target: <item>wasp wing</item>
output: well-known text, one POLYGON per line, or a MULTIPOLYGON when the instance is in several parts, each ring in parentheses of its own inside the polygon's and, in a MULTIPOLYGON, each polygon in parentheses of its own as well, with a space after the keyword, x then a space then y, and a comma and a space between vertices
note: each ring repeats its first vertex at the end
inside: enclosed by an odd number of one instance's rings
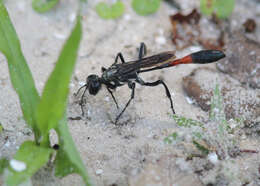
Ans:
POLYGON ((160 66, 168 63, 174 60, 177 57, 174 55, 174 51, 167 51, 169 52, 164 52, 159 54, 147 57, 140 60, 132 61, 125 63, 116 65, 118 66, 118 70, 117 73, 121 75, 124 75, 133 73, 143 70, 160 66))

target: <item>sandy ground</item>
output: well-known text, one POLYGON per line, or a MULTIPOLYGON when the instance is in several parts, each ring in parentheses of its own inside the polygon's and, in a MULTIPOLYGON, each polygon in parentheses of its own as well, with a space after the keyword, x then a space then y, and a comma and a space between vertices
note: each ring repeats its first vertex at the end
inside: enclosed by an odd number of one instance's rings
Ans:
MULTIPOLYGON (((71 133, 92 181, 96 185, 142 185, 150 183, 144 180, 153 180, 150 185, 203 185, 209 183, 217 185, 241 185, 247 183, 254 186, 260 183, 256 181, 260 176, 254 163, 259 164, 260 158, 258 154, 250 154, 245 157, 239 157, 237 161, 246 164, 236 168, 234 180, 240 175, 244 176, 243 171, 248 172, 248 182, 244 180, 235 182, 228 181, 220 176, 214 168, 208 171, 213 176, 209 178, 204 175, 196 174, 191 164, 185 161, 186 154, 171 145, 164 144, 163 139, 174 131, 183 132, 176 124, 170 115, 171 111, 163 88, 159 86, 155 88, 137 86, 135 99, 127 110, 122 120, 126 125, 116 126, 110 122, 116 118, 117 111, 108 92, 104 89, 96 96, 87 96, 88 101, 86 107, 87 117, 78 121, 68 121, 71 133), (217 183, 217 179, 225 181, 217 183), (244 163, 246 158, 249 164, 244 163), (153 176, 154 172, 158 177, 153 176), (166 167, 167 172, 163 172, 166 167), (153 169, 153 173, 148 172, 153 169)), ((112 64, 117 53, 122 52, 126 60, 137 59, 137 52, 140 42, 145 42, 148 48, 148 56, 163 51, 176 49, 171 41, 171 27, 168 16, 178 11, 164 2, 156 14, 146 17, 138 16, 132 9, 129 2, 123 2, 127 5, 123 18, 107 21, 100 19, 93 8, 98 1, 89 1, 84 11, 83 24, 84 35, 82 40, 77 65, 70 86, 70 95, 68 111, 68 117, 75 117, 80 115, 81 111, 77 102, 79 97, 72 96, 84 82, 89 74, 101 74, 101 66, 107 67, 112 64), (162 37, 167 40, 162 42, 158 41, 162 37)), ((72 0, 63 0, 53 11, 41 15, 34 12, 31 7, 30 1, 22 0, 18 1, 8 0, 6 5, 21 42, 23 51, 34 77, 37 89, 41 92, 48 76, 53 68, 59 52, 72 27, 75 17, 76 3, 72 0)), ((18 98, 14 91, 10 82, 7 65, 4 57, 0 55, 0 104, 0 122, 5 130, 0 139, 0 157, 12 157, 20 145, 24 140, 32 138, 32 133, 25 125, 20 109, 18 98), (4 136, 8 136, 7 140, 3 142, 4 136)), ((177 114, 195 119, 208 117, 208 113, 204 112, 200 108, 190 104, 182 88, 182 78, 190 74, 199 65, 182 65, 175 68, 163 70, 141 75, 146 81, 153 81, 163 77, 171 92, 177 114)), ((235 11, 231 18, 231 23, 234 29, 243 23, 247 18, 256 16, 259 21, 260 4, 256 1, 237 0, 235 11)), ((46 176, 41 170, 33 179, 34 185, 82 185, 80 177, 76 175, 70 175, 61 180, 46 176)), ((127 86, 116 89, 115 95, 122 109, 131 95, 127 86)), ((198 1, 187 1, 181 1, 185 12, 189 12, 195 7, 199 6, 198 1)), ((252 139, 246 138, 245 146, 257 150, 259 146, 258 136, 252 139)), ((193 46, 180 51, 176 51, 176 55, 180 57, 200 49, 200 46, 193 46)), ((255 38, 260 39, 259 24, 255 38)), ((203 65, 215 69, 215 64, 203 65)), ((216 86, 212 84, 212 89, 216 86)))

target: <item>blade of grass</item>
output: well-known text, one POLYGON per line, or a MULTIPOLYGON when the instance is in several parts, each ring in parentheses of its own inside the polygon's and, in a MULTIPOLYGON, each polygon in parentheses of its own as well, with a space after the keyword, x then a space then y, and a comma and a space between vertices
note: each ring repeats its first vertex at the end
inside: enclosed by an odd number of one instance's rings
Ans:
POLYGON ((195 146, 198 150, 202 152, 202 154, 207 155, 209 154, 210 150, 208 149, 204 146, 195 140, 192 141, 195 146))
POLYGON ((35 123, 36 120, 35 113, 36 108, 39 101, 39 97, 36 89, 34 83, 30 70, 22 53, 20 43, 14 28, 12 24, 7 11, 2 2, 0 0, 0 51, 4 54, 7 59, 10 75, 11 81, 14 88, 18 95, 20 100, 20 104, 23 114, 25 121, 34 129, 36 140, 38 135, 35 123))
POLYGON ((83 163, 77 150, 75 146, 72 138, 69 132, 65 117, 64 118, 59 124, 56 130, 58 134, 60 143, 60 147, 57 154, 55 161, 55 175, 61 177, 63 177, 69 174, 73 173, 77 173, 81 175, 86 185, 89 186, 91 185, 89 180, 90 180, 86 171, 83 163))
POLYGON ((20 147, 13 160, 10 160, 16 163, 10 163, 9 171, 7 177, 6 184, 9 186, 17 186, 17 185, 22 183, 27 180, 38 170, 44 165, 46 164, 49 159, 50 156, 53 151, 52 149, 38 146, 32 141, 25 141, 20 147), (22 168, 18 165, 21 164, 24 166, 24 169, 20 169, 22 168))
POLYGON ((41 99, 37 109, 37 123, 38 127, 42 133, 44 138, 43 139, 43 145, 48 145, 48 131, 53 128, 57 127, 58 123, 62 118, 66 109, 67 103, 67 98, 69 91, 69 85, 70 79, 72 75, 76 60, 82 32, 81 27, 81 23, 79 15, 76 24, 70 36, 66 42, 63 48, 56 64, 55 68, 48 79, 47 83, 45 85, 41 99))
MULTIPOLYGON (((39 101, 39 97, 30 71, 23 56, 18 38, 10 20, 8 13, 0 0, 0 50, 7 58, 12 81, 13 85, 19 96, 24 117, 27 123, 35 129, 36 129, 36 116, 35 111, 39 101)), ((24 143, 20 148, 14 158, 23 162, 27 167, 23 172, 16 172, 10 169, 7 180, 7 185, 16 185, 28 179, 42 166, 46 163, 52 150, 41 146, 36 146, 33 142, 29 141, 24 143)), ((45 89, 50 90, 57 82, 59 86, 60 80, 57 76, 57 74, 62 74, 61 78, 66 81, 61 82, 61 87, 55 89, 58 93, 61 91, 66 102, 65 93, 67 97, 68 88, 68 84, 74 65, 76 57, 76 53, 81 35, 81 27, 79 18, 71 37, 66 44, 58 61, 59 67, 60 68, 64 65, 66 68, 67 77, 64 76, 61 69, 55 71, 56 75, 53 75, 49 78, 57 80, 50 83, 52 85, 46 85, 45 89), (69 59, 73 64, 67 64, 69 59), (61 61, 65 61, 65 64, 61 64, 61 61), (61 89, 67 90, 63 93, 61 89), (72 51, 72 55, 68 54, 72 51)), ((61 143, 61 148, 65 156, 57 156, 57 159, 62 158, 60 159, 68 162, 65 167, 75 167, 75 172, 79 173, 83 178, 86 184, 90 186, 88 177, 86 173, 85 168, 75 147, 67 127, 65 115, 58 129, 59 136, 61 143)), ((47 131, 52 127, 48 125, 42 120, 41 120, 43 131, 47 131)), ((40 109, 52 100, 47 96, 43 100, 47 101, 40 108, 40 109)), ((62 101, 58 99, 57 104, 64 105, 63 111, 59 112, 64 112, 66 104, 61 103, 62 101)), ((53 106, 57 102, 51 102, 50 106, 53 106)), ((39 130, 34 130, 35 137, 39 130)), ((47 117, 52 114, 47 113, 47 117)), ((49 95, 48 92, 44 94, 49 95)), ((58 97, 57 95, 54 99, 58 97)), ((3 168, 1 163, 1 167, 3 168)))

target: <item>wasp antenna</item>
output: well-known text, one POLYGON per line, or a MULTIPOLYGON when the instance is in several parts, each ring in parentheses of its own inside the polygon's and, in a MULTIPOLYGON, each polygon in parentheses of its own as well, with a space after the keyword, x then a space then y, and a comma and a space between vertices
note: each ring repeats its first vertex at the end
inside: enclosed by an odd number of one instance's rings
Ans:
POLYGON ((76 93, 75 95, 76 97, 82 88, 87 86, 87 84, 86 84, 82 86, 81 86, 76 93))
POLYGON ((77 91, 77 95, 81 88, 82 89, 84 87, 86 87, 82 95, 80 100, 80 104, 82 112, 82 116, 84 116, 84 112, 83 105, 84 96, 88 88, 88 83, 79 88, 78 93, 77 91))

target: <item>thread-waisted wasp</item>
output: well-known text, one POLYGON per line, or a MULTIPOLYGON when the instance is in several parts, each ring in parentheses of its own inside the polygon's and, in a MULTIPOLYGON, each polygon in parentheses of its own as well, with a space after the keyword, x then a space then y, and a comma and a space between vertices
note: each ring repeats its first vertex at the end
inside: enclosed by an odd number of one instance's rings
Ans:
POLYGON ((138 60, 134 61, 126 62, 123 57, 122 53, 118 53, 113 64, 107 69, 103 67, 101 68, 102 72, 101 78, 94 74, 89 75, 86 80, 86 84, 79 88, 76 94, 78 94, 81 89, 85 87, 85 89, 81 97, 80 103, 82 112, 82 115, 84 115, 84 109, 83 111, 84 101, 84 95, 88 89, 90 95, 96 95, 102 87, 102 84, 105 85, 118 109, 118 104, 114 96, 112 91, 118 87, 123 85, 128 84, 128 87, 132 90, 130 98, 123 109, 120 113, 116 118, 115 123, 116 124, 134 97, 135 95, 135 87, 136 83, 145 86, 152 86, 163 85, 167 96, 170 102, 172 112, 175 113, 171 96, 170 92, 167 86, 163 80, 159 80, 152 82, 146 82, 139 77, 140 73, 166 68, 174 66, 181 64, 188 64, 192 63, 197 64, 203 64, 215 62, 225 57, 225 55, 222 51, 214 50, 204 50, 197 52, 191 54, 179 59, 175 59, 174 51, 170 51, 164 52, 151 56, 143 58, 146 54, 146 45, 143 43, 141 43, 139 51, 139 55, 138 60), (121 63, 117 63, 120 58, 121 63))

